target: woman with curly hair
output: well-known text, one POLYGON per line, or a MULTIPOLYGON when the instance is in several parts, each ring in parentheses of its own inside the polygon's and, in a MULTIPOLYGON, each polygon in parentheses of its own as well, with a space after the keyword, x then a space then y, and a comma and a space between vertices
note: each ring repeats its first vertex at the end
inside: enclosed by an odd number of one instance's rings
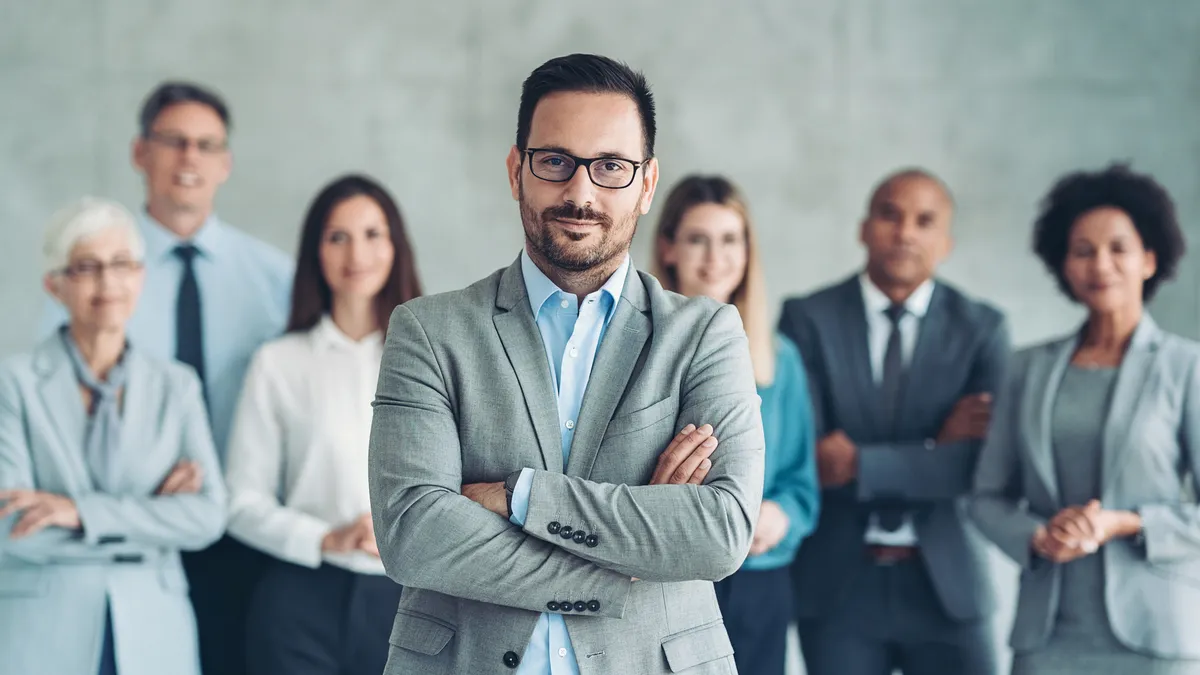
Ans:
POLYGON ((1073 173, 1060 180, 1046 197, 1035 226, 1034 249, 1068 297, 1086 307, 1089 315, 1080 329, 1066 337, 1023 350, 1014 357, 976 471, 972 513, 981 530, 1021 567, 1020 595, 1011 641, 1015 653, 1014 674, 1200 673, 1200 513, 1189 493, 1196 493, 1195 469, 1200 462, 1200 344, 1160 330, 1143 306, 1175 271, 1186 247, 1170 196, 1154 179, 1117 164, 1101 171, 1073 173))

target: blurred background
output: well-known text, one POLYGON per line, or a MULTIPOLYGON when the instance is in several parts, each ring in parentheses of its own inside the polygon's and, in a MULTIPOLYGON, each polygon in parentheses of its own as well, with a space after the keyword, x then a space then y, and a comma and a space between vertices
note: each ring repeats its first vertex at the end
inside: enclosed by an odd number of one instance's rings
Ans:
MULTIPOLYGON (((943 276, 1007 311, 1019 346, 1069 330, 1082 315, 1061 297, 1028 248, 1038 199, 1062 173, 1122 160, 1155 175, 1172 192, 1191 240, 1200 233, 1200 3, 1195 0, 819 0, 545 2, 330 0, 280 1, 0 0, 0 317, 0 356, 32 346, 43 297, 39 279, 42 227, 53 211, 81 193, 108 196, 138 208, 142 183, 128 160, 141 100, 162 79, 183 77, 218 90, 231 105, 234 173, 217 200, 222 219, 293 253, 303 211, 319 187, 341 172, 362 171, 379 178, 398 198, 415 244, 421 275, 431 293, 458 288, 512 262, 522 243, 518 214, 504 175, 504 159, 514 137, 520 82, 549 57, 579 51, 597 52, 625 61, 647 74, 657 97, 663 193, 688 171, 722 172, 742 185, 761 235, 772 301, 835 281, 856 270, 862 259, 855 232, 869 189, 886 171, 920 165, 945 178, 958 200, 955 249, 943 276)), ((1193 254, 1151 308, 1161 325, 1186 336, 1200 336, 1200 284, 1193 254)), ((641 224, 634 262, 647 269, 655 209, 641 224)), ((998 581, 1011 590, 1011 570, 1000 565, 998 581)), ((1007 613, 996 634, 1007 633, 1007 613)))

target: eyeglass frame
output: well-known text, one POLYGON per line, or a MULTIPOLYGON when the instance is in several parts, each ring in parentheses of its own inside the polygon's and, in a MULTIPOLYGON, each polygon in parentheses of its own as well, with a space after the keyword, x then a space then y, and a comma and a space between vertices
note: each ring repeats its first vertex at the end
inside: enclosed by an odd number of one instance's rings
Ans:
POLYGON ((565 183, 573 179, 580 167, 584 167, 590 181, 597 187, 604 189, 619 190, 628 188, 635 182, 638 170, 654 158, 649 157, 639 162, 628 158, 615 155, 611 155, 592 158, 579 157, 555 148, 527 148, 523 154, 529 159, 528 164, 531 174, 540 180, 553 183, 565 183), (596 182, 591 172, 592 163, 603 160, 618 160, 630 163, 634 165, 630 180, 627 184, 619 187, 614 187, 602 185, 596 182), (575 163, 574 169, 569 176, 560 180, 547 179, 534 173, 532 160, 534 152, 549 152, 570 159, 575 163))
POLYGON ((157 143, 174 151, 186 153, 189 148, 194 145, 199 152, 204 155, 214 156, 226 152, 229 148, 228 139, 220 140, 209 138, 195 139, 175 134, 166 134, 155 131, 151 131, 144 137, 149 141, 157 143), (216 143, 215 147, 209 143, 216 143))
POLYGON ((85 273, 75 269, 73 264, 56 270, 56 273, 74 281, 82 279, 95 280, 102 278, 105 272, 110 270, 119 277, 124 278, 131 274, 143 269, 145 265, 144 261, 133 259, 119 259, 106 262, 89 260, 83 262, 93 262, 97 265, 95 272, 85 273))

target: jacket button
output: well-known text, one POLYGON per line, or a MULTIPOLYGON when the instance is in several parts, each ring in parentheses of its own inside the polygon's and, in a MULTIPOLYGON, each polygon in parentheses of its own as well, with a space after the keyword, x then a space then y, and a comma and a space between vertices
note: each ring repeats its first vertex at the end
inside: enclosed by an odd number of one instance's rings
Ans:
POLYGON ((598 612, 600 608, 600 603, 596 600, 592 600, 587 603, 587 609, 592 612, 598 612))
POLYGON ((585 533, 581 530, 576 530, 572 538, 576 544, 584 544, 586 537, 585 533))
POLYGON ((573 607, 575 611, 579 612, 583 612, 587 610, 587 604, 582 601, 575 602, 573 607))
POLYGON ((547 609, 552 612, 556 612, 559 611, 560 606, 558 602, 554 601, 547 602, 547 609))
POLYGON ((559 603, 560 605, 560 610, 563 612, 570 612, 573 606, 570 601, 564 601, 559 603))
POLYGON ((587 546, 593 548, 599 545, 598 535, 592 534, 587 536, 585 542, 587 546))
POLYGON ((503 664, 509 668, 514 669, 520 664, 520 660, 517 654, 512 651, 507 651, 503 657, 503 664))
POLYGON ((547 529, 549 533, 553 535, 558 533, 561 528, 561 524, 556 521, 552 521, 547 525, 547 529))
POLYGON ((570 526, 565 525, 561 527, 558 535, 564 539, 571 539, 575 530, 570 526))

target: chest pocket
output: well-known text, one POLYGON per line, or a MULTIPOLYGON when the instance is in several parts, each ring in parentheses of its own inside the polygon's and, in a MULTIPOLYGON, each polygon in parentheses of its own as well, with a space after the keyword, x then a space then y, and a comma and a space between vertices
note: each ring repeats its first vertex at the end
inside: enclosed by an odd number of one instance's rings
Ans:
POLYGON ((609 422, 604 436, 605 440, 647 429, 669 418, 673 422, 678 410, 676 396, 670 396, 641 409, 614 418, 609 422))

